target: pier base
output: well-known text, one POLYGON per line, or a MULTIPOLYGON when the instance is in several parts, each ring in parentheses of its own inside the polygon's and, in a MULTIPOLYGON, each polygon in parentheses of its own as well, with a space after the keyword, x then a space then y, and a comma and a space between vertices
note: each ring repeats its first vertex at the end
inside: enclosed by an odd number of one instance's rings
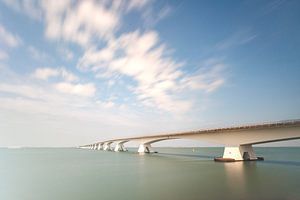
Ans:
POLYGON ((150 153, 154 152, 151 147, 151 144, 140 144, 139 147, 138 152, 141 153, 150 153))
POLYGON ((111 151, 111 149, 110 144, 104 144, 103 150, 107 151, 111 151))
POLYGON ((253 149, 252 145, 241 145, 237 147, 225 147, 223 157, 219 158, 215 158, 215 161, 224 162, 244 161, 248 161, 263 160, 263 158, 259 157, 257 157, 253 149))
POLYGON ((98 146, 97 150, 102 150, 103 149, 103 145, 102 144, 98 144, 98 146))
POLYGON ((127 151, 127 149, 123 146, 125 145, 121 143, 117 143, 119 144, 116 144, 114 151, 116 152, 123 151, 127 151))

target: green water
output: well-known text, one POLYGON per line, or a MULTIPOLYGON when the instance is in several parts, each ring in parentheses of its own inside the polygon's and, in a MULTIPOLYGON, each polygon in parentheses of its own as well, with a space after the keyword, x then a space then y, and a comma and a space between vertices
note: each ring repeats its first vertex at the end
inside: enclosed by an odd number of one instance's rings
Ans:
POLYGON ((257 155, 265 157, 265 161, 253 162, 219 163, 213 161, 213 157, 222 155, 223 148, 194 148, 169 148, 156 148, 159 153, 141 156, 135 153, 136 149, 132 149, 128 152, 111 152, 75 149, 0 149, 0 200, 98 200, 115 199, 127 200, 142 199, 161 200, 218 199, 289 199, 293 200, 300 199, 300 148, 255 148, 257 155))

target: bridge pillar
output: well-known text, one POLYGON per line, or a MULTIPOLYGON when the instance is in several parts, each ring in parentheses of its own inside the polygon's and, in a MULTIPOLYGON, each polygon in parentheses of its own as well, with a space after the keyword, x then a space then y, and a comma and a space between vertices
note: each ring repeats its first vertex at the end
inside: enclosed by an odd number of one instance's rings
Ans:
POLYGON ((116 152, 123 151, 127 151, 126 148, 125 148, 123 143, 117 143, 114 150, 116 152))
POLYGON ((154 152, 151 147, 151 144, 140 144, 139 146, 138 153, 149 153, 154 152))
POLYGON ((225 147, 223 157, 221 158, 217 158, 214 160, 219 161, 245 161, 254 160, 258 160, 258 159, 253 149, 252 145, 242 145, 238 146, 230 147, 225 147))
POLYGON ((103 148, 103 144, 98 144, 98 146, 97 150, 102 150, 103 148))
POLYGON ((105 143, 103 149, 103 150, 107 151, 111 151, 111 147, 109 142, 109 144, 107 143, 105 143))

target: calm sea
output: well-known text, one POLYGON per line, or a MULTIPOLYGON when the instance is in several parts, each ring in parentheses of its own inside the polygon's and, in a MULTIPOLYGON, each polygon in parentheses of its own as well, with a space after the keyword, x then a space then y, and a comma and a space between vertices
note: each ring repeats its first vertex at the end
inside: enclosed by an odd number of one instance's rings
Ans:
POLYGON ((136 149, 132 149, 128 152, 111 152, 75 149, 42 149, 0 149, 0 200, 104 200, 108 199, 117 200, 142 200, 146 199, 153 200, 166 200, 215 199, 219 200, 226 199, 250 199, 277 200, 288 199, 293 200, 300 199, 300 148, 255 148, 257 155, 265 157, 265 161, 252 162, 218 163, 213 161, 213 157, 222 155, 223 148, 155 148, 160 153, 141 156, 136 153, 136 149))

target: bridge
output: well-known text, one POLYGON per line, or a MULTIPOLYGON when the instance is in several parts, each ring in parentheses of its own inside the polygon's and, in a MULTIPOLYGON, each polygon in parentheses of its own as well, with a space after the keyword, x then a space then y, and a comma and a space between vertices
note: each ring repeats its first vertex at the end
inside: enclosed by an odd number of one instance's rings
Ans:
POLYGON ((184 132, 168 134, 151 135, 147 136, 123 138, 114 139, 103 141, 81 146, 78 148, 98 150, 115 151, 117 152, 122 151, 127 151, 124 144, 130 141, 134 141, 139 143, 138 152, 141 154, 154 152, 151 146, 154 143, 165 140, 184 139, 188 139, 197 140, 224 145, 224 152, 222 157, 214 159, 217 161, 234 161, 257 160, 261 159, 255 155, 252 145, 266 143, 289 140, 300 139, 300 120, 290 120, 288 121, 284 121, 251 125, 238 126, 213 129, 206 129, 195 131, 184 132), (114 149, 112 147, 114 143, 114 149))

